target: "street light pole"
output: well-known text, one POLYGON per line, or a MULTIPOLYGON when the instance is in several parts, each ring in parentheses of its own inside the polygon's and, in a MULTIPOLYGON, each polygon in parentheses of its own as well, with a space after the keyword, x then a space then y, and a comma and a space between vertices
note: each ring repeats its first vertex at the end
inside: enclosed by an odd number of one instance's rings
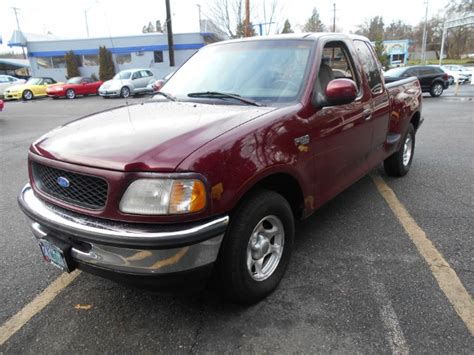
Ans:
POLYGON ((84 12, 85 20, 87 35, 88 38, 89 36, 89 29, 88 24, 87 11, 89 10, 85 10, 84 12))
POLYGON ((196 4, 197 8, 198 6, 199 22, 199 32, 201 32, 201 6, 200 4, 196 4))
POLYGON ((422 47, 421 58, 421 62, 424 64, 426 64, 426 57, 427 37, 427 28, 428 14, 429 4, 429 0, 426 0, 426 5, 425 18, 423 30, 422 47))
MULTIPOLYGON (((14 11, 17 24, 18 31, 22 32, 21 31, 20 25, 19 21, 17 11, 18 13, 19 8, 15 7, 12 7, 13 11, 14 11)), ((21 47, 24 60, 25 59, 27 59, 25 51, 23 45, 21 47)))

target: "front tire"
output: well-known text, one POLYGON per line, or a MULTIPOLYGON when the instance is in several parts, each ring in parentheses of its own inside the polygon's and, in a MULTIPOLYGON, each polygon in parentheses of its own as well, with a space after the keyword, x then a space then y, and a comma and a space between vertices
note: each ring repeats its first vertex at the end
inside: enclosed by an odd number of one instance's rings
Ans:
POLYGON ((33 99, 34 95, 33 94, 30 90, 25 90, 22 95, 23 100, 28 101, 32 99, 33 99))
POLYGON ((120 96, 123 98, 127 98, 130 97, 130 89, 128 87, 124 86, 121 90, 120 92, 120 96))
POLYGON ((294 219, 291 207, 286 199, 278 193, 266 190, 260 190, 249 197, 240 205, 232 215, 230 224, 223 242, 216 267, 216 282, 226 298, 239 303, 253 303, 259 301, 275 290, 284 275, 292 250, 294 238, 294 219))
POLYGON ((384 168, 387 175, 397 177, 401 177, 407 174, 411 166, 415 149, 415 131, 414 126, 410 123, 402 144, 399 150, 389 157, 384 160, 384 168))
POLYGON ((69 99, 74 99, 76 98, 76 94, 74 90, 72 89, 68 89, 66 92, 66 97, 69 99))
POLYGON ((437 82, 433 84, 430 90, 430 95, 433 97, 437 97, 441 96, 444 90, 444 88, 442 84, 438 82, 437 82))

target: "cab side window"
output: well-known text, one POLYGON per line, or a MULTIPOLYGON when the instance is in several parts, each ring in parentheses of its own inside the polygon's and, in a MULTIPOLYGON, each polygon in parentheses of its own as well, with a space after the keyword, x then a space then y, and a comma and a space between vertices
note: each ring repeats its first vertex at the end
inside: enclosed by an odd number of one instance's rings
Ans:
POLYGON ((364 41, 359 40, 355 40, 354 43, 360 61, 363 66, 372 94, 379 94, 383 92, 382 78, 378 64, 375 58, 372 50, 369 46, 369 44, 364 41))
POLYGON ((318 100, 324 100, 327 86, 331 80, 343 78, 353 80, 360 89, 358 78, 355 74, 354 66, 345 44, 342 42, 328 42, 323 49, 321 63, 315 84, 315 90, 318 100))
POLYGON ((131 78, 132 80, 140 78, 140 74, 139 72, 135 72, 135 74, 134 72, 131 78))

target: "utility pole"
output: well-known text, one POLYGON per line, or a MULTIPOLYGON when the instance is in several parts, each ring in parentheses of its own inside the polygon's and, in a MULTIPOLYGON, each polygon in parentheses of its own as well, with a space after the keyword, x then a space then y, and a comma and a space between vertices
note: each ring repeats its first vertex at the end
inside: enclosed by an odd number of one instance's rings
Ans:
MULTIPOLYGON (((18 31, 20 31, 22 34, 19 21, 17 12, 19 11, 19 8, 15 7, 12 7, 13 12, 14 11, 16 19, 18 31)), ((25 51, 23 45, 21 46, 22 50, 23 58, 26 59, 27 59, 25 51)))
POLYGON ((427 28, 428 14, 429 4, 429 0, 426 0, 426 5, 425 18, 423 30, 422 46, 421 57, 421 62, 422 64, 426 64, 426 57, 427 37, 427 28))
POLYGON ((336 3, 333 3, 333 32, 336 32, 336 3))
POLYGON ((250 37, 251 32, 250 23, 250 2, 251 1, 247 0, 245 2, 245 11, 244 30, 244 37, 250 37))
POLYGON ((199 32, 201 32, 201 27, 202 29, 201 22, 201 6, 200 4, 196 4, 197 8, 198 6, 199 22, 199 32))
POLYGON ((174 50, 173 35, 172 26, 171 13, 170 4, 170 0, 166 0, 166 17, 167 31, 168 41, 169 61, 170 67, 174 67, 175 65, 174 50))

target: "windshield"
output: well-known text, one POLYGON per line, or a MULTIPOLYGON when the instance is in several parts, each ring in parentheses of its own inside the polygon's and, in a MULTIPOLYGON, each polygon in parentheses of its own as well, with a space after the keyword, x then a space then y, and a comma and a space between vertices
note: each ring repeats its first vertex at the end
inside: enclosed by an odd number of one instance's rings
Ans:
POLYGON ((34 85, 40 85, 42 83, 43 79, 41 78, 30 78, 27 83, 27 84, 34 85))
POLYGON ((70 79, 66 82, 69 84, 79 84, 81 82, 82 78, 83 77, 74 77, 70 79))
POLYGON ((384 73, 385 76, 395 77, 399 77, 399 76, 403 75, 406 70, 406 68, 401 67, 399 68, 394 68, 389 70, 384 73))
POLYGON ((232 94, 252 99, 261 103, 269 103, 296 100, 305 82, 312 42, 303 40, 261 40, 229 43, 207 47, 201 50, 182 66, 166 83, 162 90, 180 100, 190 99, 187 94, 205 92, 216 92, 232 94))
POLYGON ((131 72, 129 71, 122 71, 124 72, 120 72, 113 77, 113 80, 122 80, 129 79, 131 75, 131 72))

